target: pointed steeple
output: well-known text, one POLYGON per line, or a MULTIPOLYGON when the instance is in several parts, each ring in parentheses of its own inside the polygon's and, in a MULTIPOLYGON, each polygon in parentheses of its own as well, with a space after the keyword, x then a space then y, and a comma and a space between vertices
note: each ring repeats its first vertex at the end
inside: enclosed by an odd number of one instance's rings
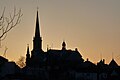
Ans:
POLYGON ((37 37, 38 36, 39 38, 40 34, 39 23, 38 10, 37 10, 36 23, 35 36, 37 37))
POLYGON ((29 65, 30 57, 29 48, 29 44, 27 45, 27 49, 26 60, 26 65, 28 66, 29 65))
POLYGON ((110 67, 113 68, 118 68, 118 65, 114 59, 113 58, 109 64, 110 67))
POLYGON ((39 19, 38 14, 38 9, 37 11, 36 22, 35 35, 34 39, 33 40, 33 50, 42 51, 42 40, 40 34, 39 19))

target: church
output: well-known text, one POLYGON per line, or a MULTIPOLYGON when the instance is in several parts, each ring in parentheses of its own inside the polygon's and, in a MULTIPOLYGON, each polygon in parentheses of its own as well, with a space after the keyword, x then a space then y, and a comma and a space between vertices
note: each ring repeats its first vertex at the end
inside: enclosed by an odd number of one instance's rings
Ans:
MULTIPOLYGON (((25 73, 31 75, 35 75, 38 79, 41 75, 40 74, 42 71, 42 76, 48 74, 48 73, 45 72, 47 72, 51 73, 51 71, 53 75, 49 75, 50 78, 50 76, 52 77, 56 77, 54 76, 56 73, 58 73, 59 70, 64 71, 64 70, 69 71, 67 70, 75 68, 75 64, 77 67, 79 63, 80 64, 83 63, 84 59, 83 61, 82 55, 78 52, 77 48, 74 50, 68 50, 66 49, 66 45, 65 41, 63 41, 62 46, 63 47, 59 50, 52 49, 48 49, 47 52, 44 52, 42 48, 42 38, 40 34, 40 30, 39 21, 38 10, 37 12, 36 21, 35 36, 33 38, 33 49, 30 53, 29 49, 29 45, 27 46, 26 61, 26 67, 23 69, 25 69, 25 73)), ((48 75, 47 76, 46 78, 48 77, 48 75)), ((59 73, 60 75, 60 72, 59 73)))
POLYGON ((26 59, 26 65, 22 70, 22 75, 24 75, 23 80, 25 79, 26 80, 113 80, 117 78, 117 80, 120 79, 120 68, 117 63, 116 63, 114 59, 111 60, 110 64, 105 64, 105 60, 101 60, 96 64, 93 63, 88 59, 85 61, 80 53, 77 49, 77 48, 74 50, 70 50, 66 48, 66 44, 67 45, 65 41, 63 41, 62 46, 60 50, 52 49, 48 49, 45 53, 42 48, 42 38, 40 33, 39 18, 39 14, 37 10, 36 21, 35 31, 35 35, 33 38, 33 48, 31 52, 29 49, 29 45, 27 46, 26 59))

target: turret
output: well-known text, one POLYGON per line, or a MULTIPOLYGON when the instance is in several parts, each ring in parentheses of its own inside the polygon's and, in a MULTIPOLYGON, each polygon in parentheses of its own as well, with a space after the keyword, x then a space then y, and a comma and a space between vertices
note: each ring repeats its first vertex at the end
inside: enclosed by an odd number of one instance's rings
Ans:
POLYGON ((62 46, 62 50, 66 50, 66 45, 65 41, 63 41, 62 46))
POLYGON ((27 49, 26 60, 26 65, 29 65, 30 57, 29 49, 29 45, 27 45, 27 49))

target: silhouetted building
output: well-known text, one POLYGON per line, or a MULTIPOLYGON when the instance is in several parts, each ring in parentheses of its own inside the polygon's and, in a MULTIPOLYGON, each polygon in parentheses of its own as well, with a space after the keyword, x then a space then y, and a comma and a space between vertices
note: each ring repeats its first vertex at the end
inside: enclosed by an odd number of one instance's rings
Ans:
POLYGON ((42 39, 40 35, 39 24, 38 11, 37 12, 36 23, 35 36, 33 39, 33 50, 31 51, 31 55, 30 57, 29 46, 28 47, 26 58, 27 57, 26 59, 28 60, 26 60, 27 66, 36 67, 41 67, 44 62, 44 60, 45 56, 43 51, 42 48, 42 39))
POLYGON ((85 62, 84 59, 83 60, 82 56, 77 49, 77 48, 74 50, 70 50, 66 48, 66 42, 64 41, 63 40, 62 47, 60 50, 52 49, 47 49, 47 52, 44 52, 42 49, 42 39, 40 33, 39 19, 38 15, 38 11, 37 10, 36 24, 35 33, 35 37, 33 39, 33 49, 30 54, 29 48, 29 44, 27 47, 26 61, 26 65, 23 69, 24 78, 22 79, 35 80, 70 80, 109 80, 120 79, 120 68, 113 58, 109 65, 107 64, 105 64, 105 60, 104 59, 97 63, 97 65, 88 60, 88 58, 85 62))
POLYGON ((34 80, 40 79, 44 80, 48 78, 48 76, 47 72, 45 68, 46 62, 45 57, 46 59, 45 53, 47 53, 43 51, 42 48, 42 39, 40 35, 39 20, 38 16, 38 12, 37 10, 36 22, 35 37, 34 35, 33 42, 33 49, 30 54, 29 48, 29 44, 27 47, 26 62, 26 68, 25 66, 23 70, 23 74, 27 75, 25 76, 30 76, 26 78, 34 80))
POLYGON ((1 56, 0 57, 0 80, 9 80, 12 75, 13 77, 11 78, 16 78, 15 74, 19 74, 20 70, 20 68, 14 63, 16 62, 10 62, 5 58, 1 56))
POLYGON ((27 45, 26 60, 26 65, 25 67, 21 69, 13 62, 8 62, 8 60, 0 56, 0 80, 38 80, 120 80, 120 66, 116 63, 114 59, 113 58, 109 64, 105 64, 105 60, 103 59, 102 61, 102 59, 96 64, 92 63, 87 57, 87 59, 85 62, 77 48, 74 49, 76 50, 67 49, 67 45, 65 41, 63 41, 62 46, 60 50, 56 49, 47 49, 47 51, 46 52, 42 50, 42 38, 40 34, 40 29, 39 22, 38 11, 37 11, 35 31, 35 35, 33 38, 33 48, 31 52, 29 49, 29 45, 27 45))
POLYGON ((73 50, 67 50, 66 48, 66 44, 64 40, 62 44, 62 49, 60 50, 50 49, 46 52, 45 53, 42 49, 42 39, 40 35, 40 30, 39 21, 38 12, 37 10, 36 24, 35 33, 35 37, 33 39, 33 49, 30 54, 29 48, 29 44, 27 47, 26 62, 26 67, 22 70, 24 70, 25 75, 29 75, 30 77, 35 76, 33 77, 37 79, 39 78, 43 78, 41 79, 45 78, 48 79, 48 78, 52 80, 57 78, 60 79, 60 78, 63 79, 66 74, 67 76, 67 73, 71 70, 75 69, 76 70, 79 65, 79 64, 83 63, 84 60, 83 59, 81 55, 78 51, 77 49, 73 50), (65 75, 62 74, 64 73, 65 75), (64 77, 61 77, 62 76, 64 77))

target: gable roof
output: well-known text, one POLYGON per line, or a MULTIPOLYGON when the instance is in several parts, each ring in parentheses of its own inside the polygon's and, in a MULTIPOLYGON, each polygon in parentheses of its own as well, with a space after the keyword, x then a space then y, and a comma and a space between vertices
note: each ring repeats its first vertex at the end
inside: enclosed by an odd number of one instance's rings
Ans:
POLYGON ((113 68, 117 68, 118 66, 118 64, 116 63, 114 59, 113 58, 109 64, 110 67, 113 68))
POLYGON ((95 64, 88 60, 86 61, 83 63, 82 63, 81 67, 82 65, 82 71, 85 72, 96 72, 97 70, 97 68, 95 64))
POLYGON ((57 50, 52 49, 48 50, 49 57, 50 56, 55 58, 56 59, 60 59, 58 60, 63 59, 64 59, 68 61, 77 61, 81 60, 82 56, 81 55, 78 51, 68 50, 57 50))

